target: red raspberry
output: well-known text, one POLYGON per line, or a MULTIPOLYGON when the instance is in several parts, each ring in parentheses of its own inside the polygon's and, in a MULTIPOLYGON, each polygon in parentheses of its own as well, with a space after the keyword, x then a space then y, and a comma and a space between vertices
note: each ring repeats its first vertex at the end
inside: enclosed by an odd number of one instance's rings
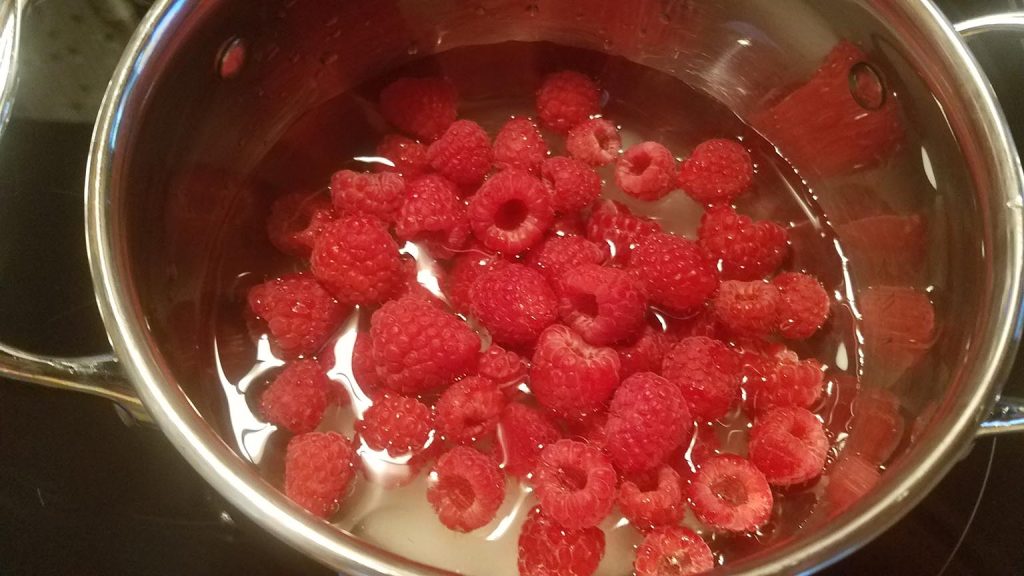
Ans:
POLYGON ((481 353, 479 361, 478 374, 495 382, 502 388, 515 385, 523 381, 527 373, 527 365, 523 358, 514 352, 506 350, 497 344, 492 344, 487 350, 481 353))
POLYGON ((452 385, 442 394, 436 404, 438 430, 449 442, 468 444, 490 436, 496 427, 499 419, 507 401, 505 396, 494 382, 484 377, 470 376, 452 385))
POLYGON ((645 237, 635 249, 630 257, 630 268, 634 270, 644 285, 650 301, 674 313, 685 314, 699 310, 719 287, 719 276, 713 261, 703 249, 692 241, 668 233, 655 233, 645 237))
POLYGON ((509 169, 492 176, 469 201, 469 219, 475 236, 486 248, 513 255, 524 251, 540 241, 554 219, 548 192, 541 182, 524 171, 516 169, 509 169))
POLYGON ((566 149, 570 156, 591 166, 596 167, 607 165, 616 159, 620 155, 621 141, 617 127, 606 119, 597 118, 585 121, 573 127, 569 132, 566 142, 566 149))
POLYGON ((627 263, 631 252, 638 242, 650 235, 661 231, 660 225, 653 220, 633 215, 626 206, 611 200, 601 200, 592 211, 586 229, 587 238, 594 242, 609 246, 612 258, 627 263))
POLYGON ((764 525, 770 517, 773 506, 772 492, 763 474, 748 460, 728 453, 711 457, 705 461, 691 483, 690 494, 691 507, 700 521, 716 529, 734 532, 747 532, 764 525))
POLYGON ((583 414, 599 409, 610 397, 619 383, 619 358, 612 348, 599 348, 588 344, 576 333, 566 326, 554 325, 545 330, 539 337, 532 361, 530 389, 542 405, 562 414, 583 414))
POLYGON ((552 206, 555 212, 561 214, 573 213, 583 209, 598 199, 601 193, 602 185, 600 176, 588 165, 578 160, 572 158, 557 156, 545 160, 540 168, 541 177, 550 192, 552 206))
POLYGON ((416 399, 392 394, 385 394, 365 411, 361 420, 356 423, 356 430, 367 446, 374 450, 386 450, 388 454, 394 457, 421 452, 429 440, 433 425, 433 416, 430 408, 416 399))
POLYGON ((641 286, 633 277, 623 270, 602 267, 596 264, 584 264, 563 274, 558 284, 559 302, 559 311, 562 321, 580 334, 586 341, 595 345, 608 345, 624 341, 639 334, 645 324, 646 302, 641 286))
POLYGON ((567 530, 542 514, 539 508, 535 508, 529 514, 522 527, 518 542, 518 568, 520 576, 590 576, 596 572, 605 551, 605 539, 604 532, 598 528, 592 527, 580 530, 567 530))
POLYGON ((371 332, 374 359, 381 385, 400 394, 416 394, 446 386, 456 378, 475 371, 480 345, 480 339, 467 324, 458 317, 419 299, 406 297, 399 300, 387 302, 371 316, 371 332))
POLYGON ((675 187, 675 160, 670 151, 661 144, 648 141, 631 146, 617 162, 615 173, 616 184, 627 194, 640 200, 653 201, 662 198, 675 187))
POLYGON ((427 491, 427 499, 437 513, 442 524, 454 531, 469 532, 484 526, 493 519, 505 496, 505 486, 504 477, 495 460, 469 447, 458 446, 440 457, 432 472, 433 480, 427 491))
POLYGON ((357 454, 350 440, 337 432, 310 432, 293 437, 288 443, 286 450, 284 479, 285 493, 290 499, 316 516, 327 518, 337 510, 339 501, 345 496, 355 472, 357 454))
POLYGON ((803 483, 819 476, 824 467, 829 445, 822 424, 815 415, 805 409, 797 407, 782 407, 770 409, 758 416, 750 432, 749 453, 750 460, 765 476, 770 485, 785 486, 803 483))
POLYGON ((798 273, 786 273, 776 276, 771 283, 777 288, 779 296, 778 303, 778 330, 783 337, 790 339, 806 339, 813 335, 824 323, 828 319, 830 302, 829 297, 824 288, 814 276, 798 273))
POLYGON ((737 141, 725 139, 712 139, 699 144, 682 164, 678 180, 679 185, 688 196, 700 203, 708 205, 730 204, 750 187, 753 176, 753 163, 746 149, 737 141))
POLYGON ((493 156, 490 140, 486 132, 477 123, 467 120, 458 120, 453 123, 438 140, 430 145, 427 154, 430 165, 436 172, 462 187, 474 187, 480 184, 490 170, 493 156))
POLYGON ((368 332, 360 331, 353 346, 351 361, 352 374, 359 388, 365 393, 376 390, 380 388, 380 381, 376 371, 376 367, 373 355, 373 349, 372 338, 368 332))
POLYGON ((900 413, 900 400, 888 390, 867 388, 859 391, 852 405, 853 417, 848 427, 851 432, 845 441, 844 454, 855 454, 874 464, 883 465, 889 460, 903 440, 905 429, 905 422, 900 413))
POLYGON ((723 206, 709 209, 703 216, 698 232, 700 244, 712 258, 720 261, 720 267, 723 279, 751 281, 761 279, 773 273, 787 257, 789 251, 787 234, 783 228, 774 222, 762 221, 755 222, 746 216, 737 214, 731 207, 723 206))
POLYGON ((522 346, 532 344, 541 332, 555 321, 557 316, 557 298, 542 275, 529 267, 519 264, 508 264, 485 273, 476 280, 470 292, 472 313, 490 333, 493 339, 500 344, 512 346, 522 346))
POLYGON ((330 187, 333 204, 337 211, 346 215, 363 214, 376 217, 387 222, 393 222, 405 199, 406 193, 405 182, 401 176, 388 172, 371 174, 343 170, 332 174, 330 187))
POLYGON ((666 526, 649 533, 638 547, 634 564, 635 576, 684 576, 709 572, 715 567, 715 559, 709 547, 699 535, 687 528, 679 526, 666 526))
POLYGON ((759 412, 777 406, 793 406, 809 408, 821 397, 823 385, 823 373, 821 364, 815 359, 798 361, 792 353, 793 358, 784 360, 777 364, 773 370, 769 372, 763 385, 757 389, 754 395, 754 405, 759 412))
POLYGON ((573 127, 600 112, 600 89, 594 81, 582 74, 572 71, 564 71, 547 75, 537 93, 536 106, 539 118, 549 128, 560 133, 566 133, 573 127))
POLYGON ((609 513, 614 503, 616 490, 617 474, 609 461, 599 449, 586 443, 563 439, 545 447, 541 451, 533 482, 542 512, 563 527, 572 530, 597 526, 609 513))
POLYGON ((721 342, 705 337, 686 337, 673 346, 664 358, 662 374, 680 388, 687 401, 692 416, 699 420, 706 421, 716 420, 725 416, 739 396, 741 381, 741 367, 738 355, 721 342))
POLYGON ((879 482, 881 474, 877 466, 856 455, 843 454, 830 469, 828 476, 829 481, 825 488, 825 498, 832 512, 837 514, 847 508, 866 494, 879 482))
POLYGON ((582 216, 579 212, 573 213, 557 214, 550 229, 550 234, 554 236, 584 236, 586 232, 585 227, 585 222, 582 216))
POLYGON ((332 397, 332 387, 330 381, 318 363, 313 360, 301 359, 288 364, 264 392, 261 397, 261 411, 267 420, 295 434, 300 434, 312 431, 319 425, 332 397))
POLYGON ((549 153, 547 145, 534 123, 529 118, 513 118, 504 125, 495 137, 494 146, 494 164, 500 170, 515 168, 527 171, 536 176, 549 153))
POLYGON ((250 310, 259 318, 265 321, 273 343, 280 353, 287 358, 314 354, 321 349, 352 309, 339 304, 317 280, 306 274, 292 274, 265 282, 250 289, 247 300, 250 310))
POLYGON ((648 531, 655 527, 677 524, 684 517, 686 510, 686 499, 682 482, 680 476, 671 466, 663 466, 651 473, 652 479, 646 483, 629 480, 623 482, 619 490, 618 502, 620 510, 633 526, 642 531, 648 531))
POLYGON ((742 282, 730 280, 722 282, 718 293, 712 301, 712 308, 716 317, 727 329, 736 334, 768 336, 778 324, 778 310, 780 302, 779 294, 774 285, 763 281, 742 282))
POLYGON ((446 80, 438 78, 401 78, 391 83, 382 90, 380 96, 380 111, 385 119, 400 130, 421 139, 436 140, 456 119, 458 95, 451 83, 446 80))
POLYGON ((308 258, 316 237, 328 222, 334 219, 334 215, 329 197, 318 192, 313 194, 305 193, 294 193, 283 196, 274 202, 267 223, 268 236, 274 247, 286 254, 302 258, 308 258))
POLYGON ((382 163, 375 164, 375 168, 380 171, 400 173, 405 179, 413 179, 427 172, 429 168, 427 157, 427 147, 416 141, 400 135, 385 135, 376 147, 376 156, 389 160, 394 166, 389 166, 382 163))
POLYGON ((367 216, 348 216, 328 224, 315 242, 311 259, 311 267, 314 276, 343 304, 372 304, 385 301, 397 292, 403 279, 403 266, 398 247, 384 223, 375 218, 367 216))
POLYGON ((615 347, 620 360, 621 377, 626 378, 638 372, 660 372, 665 354, 671 345, 670 337, 659 329, 646 324, 640 336, 627 344, 615 347))
POLYGON ((456 255, 452 262, 448 273, 444 279, 443 290, 449 301, 456 310, 467 312, 471 306, 471 290, 477 279, 485 273, 509 264, 508 262, 495 255, 476 249, 472 248, 463 253, 456 255))
POLYGON ((677 338, 683 338, 691 336, 704 336, 715 339, 724 340, 729 336, 708 305, 696 314, 685 319, 665 318, 667 326, 667 333, 677 338))
POLYGON ((578 236, 550 236, 526 255, 525 262, 540 271, 554 286, 566 272, 585 264, 601 264, 607 258, 607 251, 603 247, 578 236))
POLYGON ((399 213, 396 225, 396 233, 399 239, 409 241, 424 241, 432 249, 432 253, 439 256, 448 256, 452 251, 462 249, 469 237, 469 225, 464 205, 458 196, 458 191, 454 184, 440 176, 431 174, 414 179, 408 183, 406 200, 399 213))
POLYGON ((503 411, 499 422, 498 433, 502 453, 504 470, 508 473, 517 476, 524 476, 533 472, 542 448, 561 439, 561 434, 551 421, 541 412, 523 404, 511 402, 503 411))
POLYGON ((677 386, 668 380, 651 372, 637 373, 623 381, 615 392, 610 405, 606 429, 607 437, 605 449, 618 469, 628 472, 638 472, 652 469, 661 464, 670 453, 687 439, 692 421, 685 399, 677 386))

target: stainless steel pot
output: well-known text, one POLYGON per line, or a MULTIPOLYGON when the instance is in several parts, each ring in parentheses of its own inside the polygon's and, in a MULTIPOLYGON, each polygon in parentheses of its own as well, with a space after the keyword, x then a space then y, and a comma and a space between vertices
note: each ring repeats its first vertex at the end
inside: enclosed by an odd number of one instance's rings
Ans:
MULTIPOLYGON (((542 40, 610 52, 674 75, 720 100, 743 117, 754 116, 769 98, 807 77, 840 37, 868 47, 875 64, 870 73, 895 89, 921 150, 914 150, 934 186, 924 198, 896 188, 884 191, 889 208, 911 206, 928 221, 928 280, 939 331, 920 367, 878 384, 896 396, 913 427, 877 485, 844 512, 826 522, 809 523, 801 532, 764 552, 727 564, 722 573, 775 574, 807 571, 839 559, 885 530, 923 497, 981 434, 1024 430, 1024 402, 999 396, 1020 331, 1021 272, 1024 267, 1021 164, 990 86, 956 30, 928 0, 730 0, 726 2, 547 0, 540 2, 485 0, 297 2, 290 0, 260 2, 163 0, 156 3, 132 40, 112 81, 96 125, 86 187, 87 242, 98 299, 117 358, 45 359, 6 347, 0 348, 0 375, 102 395, 160 426, 189 462, 236 506, 289 544, 330 566, 350 574, 445 574, 375 547, 298 509, 241 458, 225 433, 219 406, 202 387, 209 384, 212 363, 201 336, 209 323, 211 300, 207 264, 218 249, 217 234, 227 219, 245 220, 256 191, 246 177, 297 116, 365 79, 417 56, 463 46, 515 40, 542 40)), ((831 221, 841 221, 848 208, 831 182, 811 169, 805 174, 831 221)), ((962 33, 1024 29, 1023 16, 1009 15, 959 25, 962 33)), ((0 47, 16 47, 17 20, 6 20, 0 47)), ((889 167, 874 172, 885 183, 889 167)))

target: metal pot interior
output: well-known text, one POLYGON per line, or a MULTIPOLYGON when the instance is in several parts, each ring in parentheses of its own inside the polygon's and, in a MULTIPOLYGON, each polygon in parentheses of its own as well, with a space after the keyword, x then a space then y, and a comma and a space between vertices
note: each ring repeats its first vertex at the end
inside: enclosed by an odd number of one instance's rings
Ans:
MULTIPOLYGON (((204 421, 241 458, 260 459, 268 483, 280 483, 280 434, 272 435, 249 417, 246 399, 222 383, 226 374, 244 374, 257 352, 242 321, 224 323, 224 311, 240 314, 245 288, 254 282, 251 265, 272 252, 262 228, 272 199, 293 190, 322 187, 340 160, 365 152, 354 147, 352 134, 373 133, 363 107, 372 106, 373 78, 439 53, 434 65, 458 83, 490 66, 493 90, 532 90, 531 82, 553 65, 551 44, 583 49, 596 76, 620 74, 626 60, 668 75, 728 108, 790 155, 802 188, 801 213, 788 213, 798 267, 828 276, 842 309, 806 353, 828 353, 835 417, 857 423, 849 435, 839 426, 839 448, 803 513, 779 524, 765 540, 771 547, 741 546, 727 570, 789 571, 822 562, 873 536, 919 499, 958 456, 991 396, 1016 292, 1017 224, 1005 205, 1014 193, 1011 154, 997 147, 1002 136, 988 96, 970 74, 974 67, 926 2, 808 0, 652 1, 449 1, 239 2, 159 2, 128 71, 106 142, 110 156, 101 198, 108 205, 111 284, 128 296, 135 324, 161 378, 138 386, 180 389, 204 421), (850 89, 873 84, 903 136, 836 166, 810 152, 859 137, 859 132, 824 131, 813 144, 797 130, 769 126, 766 114, 788 94, 805 85, 829 54, 845 39, 859 45, 866 55, 851 75, 850 89), (466 46, 492 46, 480 54, 507 54, 500 62, 466 59, 466 46), (822 234, 842 247, 843 260, 812 247, 822 245, 822 234), (845 492, 823 504, 830 485, 845 492), (242 64, 236 71, 225 69, 225 55, 242 64)), ((315 542, 289 522, 267 527, 335 567, 354 569, 344 550, 361 547, 359 523, 345 516, 337 524, 357 537, 331 530, 317 533, 344 546, 315 542)), ((245 483, 287 510, 252 466, 245 483)), ((864 126, 883 111, 863 101, 862 119, 842 119, 842 126, 864 126)), ((314 518, 301 516, 294 523, 316 526, 314 518)), ((838 101, 852 97, 848 91, 827 96, 838 101)), ((817 112, 797 117, 813 123, 817 112)))

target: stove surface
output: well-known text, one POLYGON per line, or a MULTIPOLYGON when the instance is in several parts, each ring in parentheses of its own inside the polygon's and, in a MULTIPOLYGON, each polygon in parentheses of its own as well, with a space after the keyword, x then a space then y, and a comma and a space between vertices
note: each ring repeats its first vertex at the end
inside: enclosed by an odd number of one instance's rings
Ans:
MULTIPOLYGON (((69 574, 90 575, 263 575, 331 573, 272 538, 235 511, 190 468, 158 430, 126 426, 108 402, 0 380, 0 575, 69 574)), ((104 352, 108 344, 96 311, 83 247, 82 184, 91 126, 73 121, 74 111, 51 115, 40 106, 20 106, 0 146, 0 225, 6 230, 0 245, 0 341, 42 353, 72 355, 104 352)), ((979 440, 971 452, 913 512, 877 540, 821 573, 830 575, 878 573, 908 576, 1024 574, 1024 495, 1020 487, 1024 471, 1024 436, 979 440)), ((1024 76, 1019 69, 1024 43, 1014 38, 986 38, 975 46, 991 76, 1020 142, 1024 139, 1024 76)), ((1020 6, 1017 2, 953 0, 941 3, 951 20, 1020 6)), ((1018 358, 1007 393, 1024 394, 1024 360, 1018 358)), ((96 105, 90 86, 83 80, 78 106, 96 105)), ((116 25, 104 40, 113 46, 127 37, 116 25)), ((45 76, 29 76, 24 83, 45 86, 45 76)), ((110 59, 93 73, 109 75, 110 59)))

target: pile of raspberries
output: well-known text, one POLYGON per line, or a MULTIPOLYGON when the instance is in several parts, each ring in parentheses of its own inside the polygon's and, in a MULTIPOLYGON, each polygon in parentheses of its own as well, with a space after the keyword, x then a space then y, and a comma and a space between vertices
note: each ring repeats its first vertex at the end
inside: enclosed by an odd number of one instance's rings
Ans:
POLYGON ((334 173, 329 193, 285 195, 274 204, 268 223, 269 238, 278 249, 309 263, 309 271, 273 279, 250 289, 247 302, 286 366, 261 394, 260 408, 265 419, 292 434, 285 457, 285 493, 321 518, 335 514, 359 469, 358 443, 431 472, 426 497, 445 526, 460 533, 480 529, 496 518, 510 475, 531 486, 537 502, 519 531, 519 572, 524 575, 592 575, 604 554, 604 534, 598 525, 616 509, 646 536, 635 554, 637 575, 698 573, 714 567, 713 553, 699 534, 679 524, 689 508, 708 531, 741 533, 761 529, 773 514, 773 488, 804 484, 820 476, 830 446, 821 421, 810 410, 822 395, 823 367, 815 359, 800 359, 782 343, 812 337, 829 317, 830 297, 816 278, 799 272, 777 273, 788 257, 787 231, 775 222, 754 220, 733 210, 732 202, 751 188, 754 172, 749 154, 737 140, 715 139, 699 144, 681 164, 664 145, 647 141, 621 151, 618 127, 601 115, 601 90, 592 78, 567 70, 546 76, 536 95, 537 119, 513 117, 494 135, 457 115, 458 93, 444 78, 401 78, 380 93, 379 112, 398 132, 379 141, 376 171, 334 173), (333 360, 332 339, 356 305, 372 312, 370 327, 358 334, 351 365, 359 386, 374 402, 356 423, 355 440, 335 432, 316 431, 328 406, 349 399, 325 374, 333 360), (601 198, 604 183, 594 168, 614 163, 614 186, 642 201, 656 201, 678 189, 706 207, 696 240, 664 232, 656 220, 634 215, 622 204, 601 198), (739 407, 751 417, 748 457, 717 452, 713 441, 693 434, 739 407), (416 263, 399 249, 412 241, 445 266, 439 295, 416 282, 416 263), (553 156, 538 124, 563 140, 567 156, 553 156))

